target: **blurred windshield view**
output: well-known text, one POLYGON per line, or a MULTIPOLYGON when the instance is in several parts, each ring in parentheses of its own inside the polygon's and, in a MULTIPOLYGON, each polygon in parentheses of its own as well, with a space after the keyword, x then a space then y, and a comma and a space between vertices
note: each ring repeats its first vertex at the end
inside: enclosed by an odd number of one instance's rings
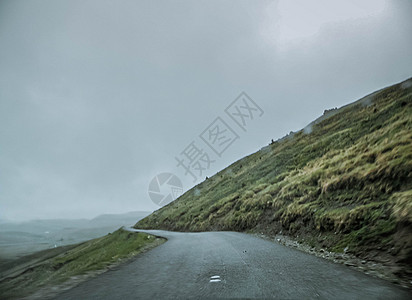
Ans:
POLYGON ((0 299, 156 299, 217 298, 340 299, 365 298, 411 299, 412 295, 412 69, 412 3, 408 1, 344 1, 304 0, 153 1, 139 0, 103 1, 1 0, 0 11, 0 299))

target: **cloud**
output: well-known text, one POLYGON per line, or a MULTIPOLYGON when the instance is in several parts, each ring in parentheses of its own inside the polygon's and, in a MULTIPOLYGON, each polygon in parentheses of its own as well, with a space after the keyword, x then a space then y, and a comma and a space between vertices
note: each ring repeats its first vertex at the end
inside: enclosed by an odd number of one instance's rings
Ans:
POLYGON ((351 1, 340 4, 318 1, 311 4, 281 1, 120 1, 2 1, 0 5, 0 153, 0 215, 11 218, 92 217, 100 213, 157 209, 147 194, 149 181, 158 173, 171 172, 179 176, 188 190, 193 184, 176 165, 174 158, 218 116, 224 116, 224 109, 244 90, 265 110, 264 116, 252 123, 248 129, 202 177, 210 176, 231 163, 291 131, 301 129, 328 108, 341 106, 377 89, 409 77, 412 64, 410 55, 412 22, 406 12, 411 8, 408 2, 365 1, 361 4, 351 1))

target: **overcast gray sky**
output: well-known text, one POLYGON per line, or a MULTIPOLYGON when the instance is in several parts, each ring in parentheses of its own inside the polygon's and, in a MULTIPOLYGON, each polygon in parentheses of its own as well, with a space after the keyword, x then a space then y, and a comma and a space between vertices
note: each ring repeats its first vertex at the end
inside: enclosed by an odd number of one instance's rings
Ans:
POLYGON ((14 219, 94 217, 99 214, 158 209, 147 194, 149 181, 160 172, 172 172, 182 179, 185 191, 195 184, 174 159, 193 141, 215 160, 202 174, 198 181, 210 176, 240 158, 257 150, 293 130, 298 130, 323 113, 324 109, 342 106, 378 89, 412 76, 412 1, 357 0, 353 1, 239 1, 72 1, 32 1, 0 0, 0 218, 14 219), (217 118, 221 117, 239 137, 219 158, 198 137, 217 118), (223 111, 243 90, 264 110, 263 116, 248 121, 246 133, 223 111))

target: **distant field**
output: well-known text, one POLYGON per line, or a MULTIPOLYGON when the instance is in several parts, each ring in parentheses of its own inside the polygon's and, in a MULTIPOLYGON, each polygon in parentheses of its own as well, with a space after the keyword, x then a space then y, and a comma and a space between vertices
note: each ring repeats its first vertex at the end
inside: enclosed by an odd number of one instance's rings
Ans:
POLYGON ((125 214, 102 215, 90 220, 85 219, 69 220, 39 220, 17 223, 4 223, 0 224, 0 273, 4 264, 10 261, 38 251, 66 245, 74 244, 103 236, 118 229, 123 226, 128 226, 134 224, 139 220, 148 215, 151 212, 133 212, 125 214))
POLYGON ((19 299, 37 292, 36 297, 41 298, 50 297, 50 293, 54 293, 59 290, 73 286, 90 277, 106 271, 108 267, 122 263, 140 253, 163 243, 166 240, 147 234, 130 232, 120 229, 113 233, 105 236, 75 245, 71 245, 44 250, 6 263, 5 262, 3 271, 0 272, 0 294, 2 299, 19 299))

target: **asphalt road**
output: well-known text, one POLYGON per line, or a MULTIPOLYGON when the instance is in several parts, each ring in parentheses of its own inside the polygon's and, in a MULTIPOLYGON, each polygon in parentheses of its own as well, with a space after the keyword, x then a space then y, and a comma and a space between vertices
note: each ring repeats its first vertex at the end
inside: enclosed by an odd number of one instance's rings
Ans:
POLYGON ((371 277, 342 265, 333 263, 311 255, 265 240, 245 234, 232 232, 181 233, 162 231, 143 231, 168 238, 167 242, 139 256, 131 262, 87 281, 72 289, 58 295, 57 299, 123 299, 218 298, 268 298, 291 299, 412 299, 411 292, 382 280, 371 277))

